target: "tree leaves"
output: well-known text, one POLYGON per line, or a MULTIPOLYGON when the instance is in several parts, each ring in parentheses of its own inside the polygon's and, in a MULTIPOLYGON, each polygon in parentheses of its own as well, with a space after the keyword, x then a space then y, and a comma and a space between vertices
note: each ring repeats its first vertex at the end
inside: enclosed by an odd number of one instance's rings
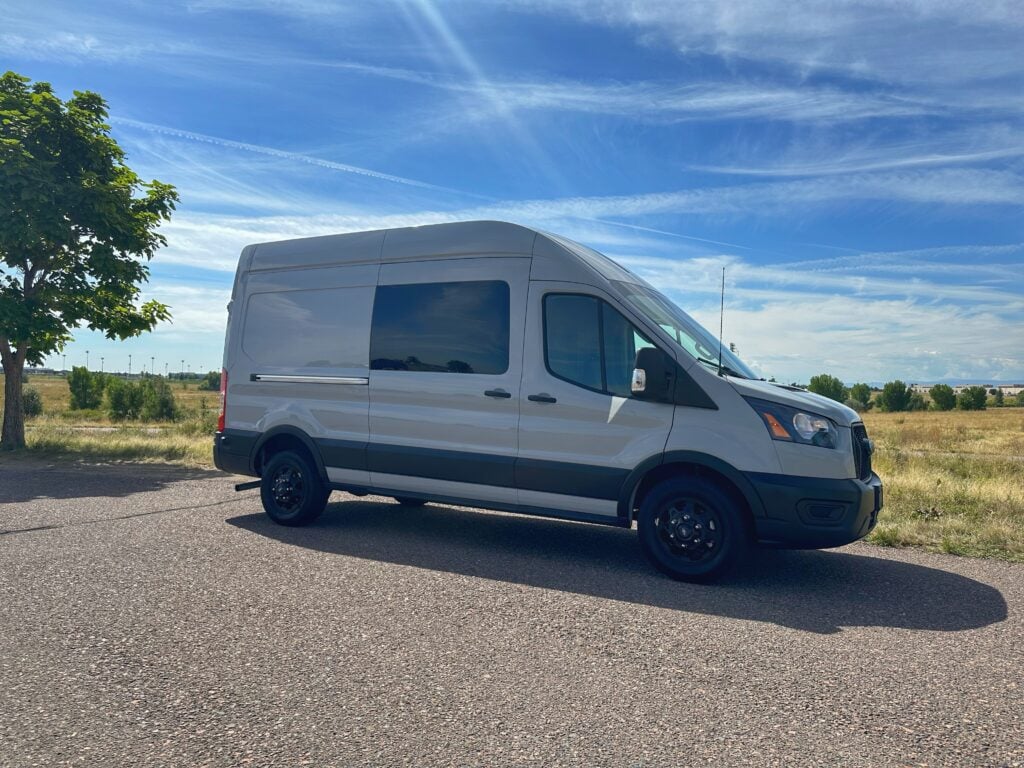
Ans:
POLYGON ((61 348, 79 323, 118 339, 137 335, 170 318, 168 307, 156 301, 138 305, 139 284, 148 280, 147 262, 166 241, 157 228, 171 216, 179 197, 171 185, 158 181, 143 181, 124 162, 124 153, 108 132, 106 103, 99 94, 80 90, 63 103, 47 83, 30 83, 29 79, 9 71, 0 78, 0 266, 0 336, 18 348, 27 347, 30 361, 37 361, 61 348))

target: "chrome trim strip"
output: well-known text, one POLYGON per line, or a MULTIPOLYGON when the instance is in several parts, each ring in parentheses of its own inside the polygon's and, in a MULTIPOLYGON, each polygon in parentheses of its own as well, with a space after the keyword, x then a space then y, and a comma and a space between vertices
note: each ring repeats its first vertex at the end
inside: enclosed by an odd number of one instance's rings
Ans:
POLYGON ((368 385, 369 381, 368 377, 347 377, 325 376, 295 375, 261 374, 252 374, 249 380, 259 382, 296 383, 310 383, 352 385, 368 385))

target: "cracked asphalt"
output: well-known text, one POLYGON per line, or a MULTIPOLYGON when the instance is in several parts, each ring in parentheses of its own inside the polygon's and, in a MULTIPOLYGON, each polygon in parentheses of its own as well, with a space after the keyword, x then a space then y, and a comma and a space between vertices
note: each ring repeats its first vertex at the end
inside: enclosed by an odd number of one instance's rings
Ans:
POLYGON ((855 545, 831 552, 763 552, 731 579, 716 586, 677 585, 648 568, 630 531, 433 505, 413 510, 380 498, 356 499, 337 492, 321 521, 305 530, 276 527, 262 514, 256 491, 234 493, 234 479, 217 472, 145 465, 74 465, 0 460, 0 766, 681 766, 685 765, 1024 766, 1024 566, 855 545))

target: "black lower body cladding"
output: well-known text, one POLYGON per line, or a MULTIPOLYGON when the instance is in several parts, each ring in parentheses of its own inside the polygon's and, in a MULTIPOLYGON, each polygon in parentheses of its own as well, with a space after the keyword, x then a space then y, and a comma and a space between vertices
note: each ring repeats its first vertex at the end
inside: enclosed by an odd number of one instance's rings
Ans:
POLYGON ((832 479, 756 473, 747 473, 763 503, 768 516, 755 519, 756 536, 761 543, 780 547, 803 548, 826 548, 840 546, 864 538, 874 527, 883 503, 883 489, 881 479, 873 473, 868 479, 832 479))
MULTIPOLYGON (((512 457, 323 439, 305 439, 318 465, 468 483, 491 485, 611 500, 627 495, 640 479, 621 469, 580 464, 519 459, 512 457)), ((864 537, 874 527, 882 502, 882 483, 874 473, 866 480, 815 478, 776 474, 731 472, 752 511, 756 539, 764 545, 797 548, 823 548, 840 546, 864 537)), ((268 435, 253 431, 230 429, 215 434, 214 463, 219 469, 236 474, 257 475, 257 453, 268 435)), ((619 523, 629 524, 628 505, 623 504, 619 523)))

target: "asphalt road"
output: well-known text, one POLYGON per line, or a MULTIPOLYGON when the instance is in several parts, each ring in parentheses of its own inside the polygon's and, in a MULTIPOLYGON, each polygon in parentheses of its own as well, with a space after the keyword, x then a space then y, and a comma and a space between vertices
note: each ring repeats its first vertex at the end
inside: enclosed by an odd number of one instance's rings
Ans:
POLYGON ((232 479, 215 472, 139 466, 73 467, 0 462, 0 766, 360 766, 1007 765, 1024 765, 1024 566, 857 546, 829 552, 763 553, 724 585, 692 586, 670 582, 646 566, 630 531, 431 505, 421 510, 336 494, 323 518, 310 529, 275 527, 261 512, 256 491, 234 493, 232 479))

